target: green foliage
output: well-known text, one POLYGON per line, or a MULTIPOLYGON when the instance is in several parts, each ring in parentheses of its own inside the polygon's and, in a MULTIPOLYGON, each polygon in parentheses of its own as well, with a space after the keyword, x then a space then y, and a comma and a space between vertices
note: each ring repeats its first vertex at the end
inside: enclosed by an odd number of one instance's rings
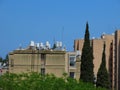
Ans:
POLYGON ((5 58, 4 60, 1 56, 0 58, 0 62, 2 63, 3 66, 3 63, 6 63, 8 67, 8 60, 9 62, 8 53, 5 58))
POLYGON ((99 87, 103 87, 108 89, 109 90, 110 90, 110 86, 109 75, 106 68, 106 61, 105 48, 105 43, 104 45, 102 57, 102 62, 98 71, 97 76, 97 81, 96 86, 99 87))
POLYGON ((0 58, 0 62, 4 61, 3 60, 1 56, 0 58))
POLYGON ((55 43, 54 42, 53 49, 55 49, 57 47, 55 43))
POLYGON ((79 83, 77 80, 67 77, 65 78, 67 79, 62 78, 58 78, 53 75, 42 75, 38 73, 34 72, 30 73, 25 73, 19 74, 7 73, 1 76, 0 77, 0 89, 3 90, 106 90, 102 88, 96 88, 93 84, 89 83, 85 83, 81 81, 79 83))
POLYGON ((6 63, 6 66, 8 66, 8 60, 9 62, 8 53, 2 63, 6 63))
POLYGON ((87 22, 86 27, 85 35, 84 39, 84 43, 82 51, 81 62, 81 68, 80 73, 81 71, 80 79, 84 82, 89 82, 93 83, 94 76, 93 67, 94 69, 93 60, 93 52, 91 44, 90 46, 89 32, 89 27, 87 22))

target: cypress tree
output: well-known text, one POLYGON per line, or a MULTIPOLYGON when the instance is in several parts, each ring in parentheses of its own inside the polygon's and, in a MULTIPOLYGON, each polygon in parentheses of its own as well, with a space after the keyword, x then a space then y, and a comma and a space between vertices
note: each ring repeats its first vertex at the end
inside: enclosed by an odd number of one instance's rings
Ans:
POLYGON ((97 75, 97 79, 96 86, 99 87, 108 88, 106 89, 110 90, 110 86, 109 75, 106 68, 106 61, 105 48, 106 46, 104 42, 102 57, 102 61, 99 69, 97 75))
POLYGON ((94 74, 93 69, 94 65, 93 64, 93 53, 92 46, 90 45, 89 30, 89 26, 87 21, 86 25, 86 29, 84 39, 84 44, 82 49, 81 64, 81 68, 80 73, 81 71, 80 75, 80 79, 84 82, 89 82, 93 83, 94 74))

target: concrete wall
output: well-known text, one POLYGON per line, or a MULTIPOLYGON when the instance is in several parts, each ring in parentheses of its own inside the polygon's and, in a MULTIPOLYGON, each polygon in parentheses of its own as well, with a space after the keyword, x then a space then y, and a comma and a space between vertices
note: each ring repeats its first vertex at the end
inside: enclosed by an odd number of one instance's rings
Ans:
POLYGON ((42 51, 44 52, 35 53, 36 51, 34 53, 30 53, 24 50, 22 51, 18 51, 17 50, 13 51, 13 52, 9 54, 9 72, 14 73, 29 72, 31 72, 32 71, 41 73, 41 68, 44 68, 45 70, 46 75, 47 73, 49 74, 53 73, 54 74, 58 77, 60 77, 64 74, 63 73, 67 71, 68 73, 66 65, 67 64, 66 55, 67 55, 64 51, 54 52, 50 51, 46 52, 42 51))

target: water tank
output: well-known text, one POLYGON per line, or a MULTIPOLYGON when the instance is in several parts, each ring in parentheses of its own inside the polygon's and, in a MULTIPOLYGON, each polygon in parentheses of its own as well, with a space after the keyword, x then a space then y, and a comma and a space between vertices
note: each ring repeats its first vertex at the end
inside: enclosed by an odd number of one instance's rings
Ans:
POLYGON ((49 42, 47 40, 46 42, 46 47, 48 47, 49 46, 49 42))
POLYGON ((59 47, 59 42, 57 40, 56 45, 56 47, 59 47))
POLYGON ((39 44, 40 48, 44 48, 44 47, 43 43, 41 43, 39 44))
POLYGON ((48 46, 49 50, 51 47, 50 43, 48 46))
POLYGON ((35 45, 34 41, 31 41, 30 44, 30 46, 35 46, 35 45))
POLYGON ((81 53, 78 49, 76 52, 77 56, 80 55, 81 55, 81 53))
POLYGON ((59 47, 62 47, 62 42, 59 42, 59 47))
POLYGON ((92 37, 92 39, 95 39, 95 37, 92 37))

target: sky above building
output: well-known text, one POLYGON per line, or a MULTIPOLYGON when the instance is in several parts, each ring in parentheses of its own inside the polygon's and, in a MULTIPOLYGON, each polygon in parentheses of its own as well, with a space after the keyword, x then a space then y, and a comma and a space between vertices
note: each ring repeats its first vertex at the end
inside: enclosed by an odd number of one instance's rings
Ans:
POLYGON ((31 40, 35 41, 36 42, 41 42, 46 43, 44 42, 48 41, 52 44, 56 41, 62 41, 63 43, 66 47, 68 51, 73 51, 74 39, 84 38, 85 27, 87 20, 89 24, 90 37, 93 38, 91 37, 99 38, 103 32, 107 34, 111 34, 115 32, 116 29, 120 29, 120 0, 0 0, 0 33, 1 31, 0 40, 0 56, 5 57, 6 54, 22 45, 23 48, 28 46, 31 40))

